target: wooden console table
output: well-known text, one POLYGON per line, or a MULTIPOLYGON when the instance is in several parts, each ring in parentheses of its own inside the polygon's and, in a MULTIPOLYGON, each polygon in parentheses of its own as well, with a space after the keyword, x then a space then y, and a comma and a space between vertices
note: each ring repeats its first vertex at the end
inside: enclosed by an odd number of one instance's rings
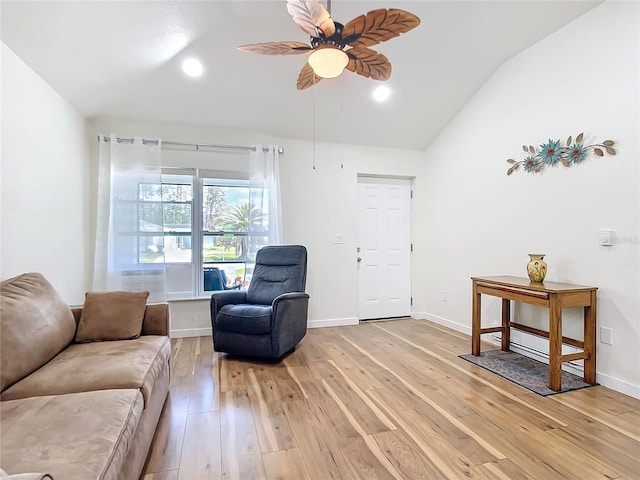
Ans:
POLYGON ((584 358, 584 382, 591 384, 596 384, 596 295, 597 287, 592 287, 552 282, 548 282, 537 284, 531 283, 529 279, 510 276, 492 276, 488 277, 472 277, 473 289, 472 314, 472 355, 480 356, 480 334, 502 332, 501 350, 510 351, 510 328, 514 328, 545 337, 549 339, 549 388, 558 392, 561 388, 562 374, 561 363, 584 358), (549 332, 510 321, 511 313, 510 304, 511 300, 549 308, 549 332), (584 307, 584 341, 576 340, 562 335, 562 309, 569 307, 584 307), (481 294, 494 296, 502 298, 502 326, 481 328, 481 294), (562 343, 581 348, 583 352, 562 355, 562 343))

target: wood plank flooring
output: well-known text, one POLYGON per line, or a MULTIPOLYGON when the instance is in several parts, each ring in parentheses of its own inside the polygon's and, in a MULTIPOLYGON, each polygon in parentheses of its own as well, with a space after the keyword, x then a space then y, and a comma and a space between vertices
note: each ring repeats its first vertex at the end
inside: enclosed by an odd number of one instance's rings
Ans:
POLYGON ((457 357, 470 351, 470 337, 423 320, 400 319, 344 327, 312 329, 291 355, 276 363, 261 363, 234 358, 213 351, 211 337, 172 339, 172 377, 170 391, 142 478, 146 480, 363 479, 505 479, 640 479, 640 401, 600 386, 542 397, 457 357))

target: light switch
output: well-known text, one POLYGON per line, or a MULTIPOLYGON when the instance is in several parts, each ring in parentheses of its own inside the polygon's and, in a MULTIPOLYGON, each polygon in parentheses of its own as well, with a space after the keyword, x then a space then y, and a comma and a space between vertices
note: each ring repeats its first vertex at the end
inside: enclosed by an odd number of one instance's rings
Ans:
POLYGON ((343 234, 334 234, 334 244, 343 244, 343 234))
POLYGON ((599 239, 600 237, 600 242, 599 242, 601 246, 612 246, 613 244, 613 231, 609 230, 601 230, 600 232, 599 239))

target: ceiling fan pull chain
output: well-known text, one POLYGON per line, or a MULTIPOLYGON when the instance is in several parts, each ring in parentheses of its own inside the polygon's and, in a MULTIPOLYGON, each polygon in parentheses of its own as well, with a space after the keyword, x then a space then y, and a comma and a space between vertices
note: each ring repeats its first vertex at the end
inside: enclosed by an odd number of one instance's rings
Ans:
POLYGON ((343 123, 344 101, 344 93, 341 91, 340 117, 340 123, 339 127, 340 131, 340 168, 344 170, 344 154, 343 131, 343 123))
MULTIPOLYGON (((314 89, 313 97, 313 101, 312 110, 313 117, 312 121, 313 127, 313 164, 312 169, 316 171, 316 94, 314 89)), ((315 74, 313 77, 313 84, 315 84, 315 74)))

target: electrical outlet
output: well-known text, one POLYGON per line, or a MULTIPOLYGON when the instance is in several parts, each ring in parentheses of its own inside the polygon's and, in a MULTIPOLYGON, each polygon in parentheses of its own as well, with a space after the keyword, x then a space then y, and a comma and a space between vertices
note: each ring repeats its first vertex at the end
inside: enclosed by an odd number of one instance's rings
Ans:
POLYGON ((612 344, 612 329, 607 327, 600 327, 600 342, 606 344, 612 344))
POLYGON ((448 300, 448 292, 446 291, 442 291, 442 296, 441 298, 443 302, 447 302, 448 300))

